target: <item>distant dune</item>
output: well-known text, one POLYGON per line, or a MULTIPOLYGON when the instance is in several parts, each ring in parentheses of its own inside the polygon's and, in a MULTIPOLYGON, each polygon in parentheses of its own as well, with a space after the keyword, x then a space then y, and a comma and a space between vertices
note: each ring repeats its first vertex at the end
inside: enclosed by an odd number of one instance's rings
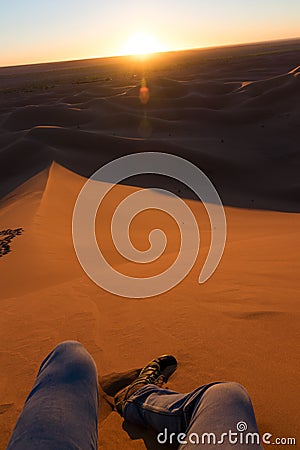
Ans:
POLYGON ((292 40, 289 48, 288 43, 234 47, 208 50, 161 54, 143 62, 133 58, 115 58, 29 66, 26 73, 26 66, 0 70, 1 120, 1 161, 4 177, 1 189, 3 195, 27 177, 48 166, 53 160, 84 176, 89 176, 100 165, 122 154, 143 151, 163 151, 184 156, 204 170, 219 190, 223 200, 228 205, 290 211, 299 211, 299 156, 297 149, 299 114, 300 70, 297 65, 300 43, 292 40), (146 107, 138 101, 139 83, 143 69, 150 92, 150 100, 146 107), (19 85, 8 87, 13 82, 19 85), (15 157, 15 165, 10 163, 15 157))
MULTIPOLYGON (((143 61, 122 57, 0 69, 0 149, 1 181, 0 221, 3 239, 22 228, 9 243, 10 249, 0 258, 1 282, 0 348, 0 450, 4 449, 42 358, 55 344, 65 339, 79 339, 95 357, 102 381, 103 405, 100 412, 100 448, 106 450, 155 448, 151 434, 138 430, 124 431, 121 420, 106 400, 118 383, 118 373, 129 371, 128 378, 149 359, 166 352, 173 352, 179 361, 179 368, 168 386, 185 392, 201 384, 218 379, 234 380, 244 384, 252 396, 260 430, 278 436, 295 436, 299 425, 297 340, 299 309, 299 285, 297 269, 300 247, 300 178, 299 132, 300 118, 300 40, 161 54, 143 61), (196 283, 209 246, 210 227, 204 209, 188 188, 171 180, 153 176, 138 177, 116 187, 96 219, 97 235, 113 265, 124 272, 144 277, 145 268, 130 263, 115 252, 108 231, 108 224, 119 201, 140 187, 164 187, 184 198, 196 217, 201 229, 202 247, 194 269, 180 285, 167 293, 143 301, 117 297, 99 288, 85 275, 76 258, 71 235, 72 213, 77 196, 87 177, 104 164, 120 156, 143 151, 165 152, 181 156, 197 165, 214 183, 224 204, 228 225, 228 240, 221 264, 211 279, 203 285, 196 283), (142 77, 149 89, 150 101, 143 105, 139 98, 142 77)), ((146 215, 136 222, 134 230, 135 244, 141 249, 147 247, 149 231, 162 225, 168 237, 166 252, 150 270, 160 272, 173 263, 178 247, 178 228, 158 212, 146 215)))

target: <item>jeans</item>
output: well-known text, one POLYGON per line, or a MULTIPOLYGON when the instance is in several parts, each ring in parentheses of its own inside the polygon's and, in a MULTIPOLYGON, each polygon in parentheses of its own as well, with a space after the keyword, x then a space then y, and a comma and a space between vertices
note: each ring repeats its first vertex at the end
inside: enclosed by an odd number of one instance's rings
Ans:
POLYGON ((150 427, 157 432, 158 443, 177 444, 180 450, 189 450, 197 448, 206 449, 218 448, 225 449, 261 449, 259 436, 252 404, 247 392, 240 384, 232 382, 217 382, 204 385, 187 394, 180 394, 176 392, 159 388, 153 385, 148 385, 138 390, 127 402, 124 411, 124 418, 129 422, 145 427, 150 427))
MULTIPOLYGON (((98 448, 98 378, 96 366, 91 356, 79 342, 68 341, 60 344, 50 353, 42 363, 33 387, 27 399, 8 444, 7 450, 94 450, 98 448)), ((148 385, 138 390, 127 402, 124 412, 124 419, 134 424, 153 428, 158 434, 157 448, 161 448, 161 443, 170 442, 169 436, 173 433, 172 442, 178 444, 179 449, 206 448, 239 449, 251 448, 255 449, 262 448, 258 445, 233 444, 228 442, 217 446, 213 444, 212 436, 206 436, 206 442, 202 446, 201 433, 215 433, 219 441, 221 434, 231 430, 239 435, 244 433, 237 432, 237 423, 244 422, 248 428, 247 432, 258 433, 251 401, 245 389, 236 383, 211 383, 196 389, 188 394, 181 394, 152 385, 148 385), (197 433, 200 438, 199 445, 194 445, 197 433), (179 433, 185 433, 179 438, 179 433), (208 444, 208 437, 212 440, 208 444)))
POLYGON ((60 344, 50 353, 42 363, 33 387, 26 401, 8 445, 7 450, 93 450, 98 448, 97 426, 98 422, 97 416, 98 410, 98 379, 96 366, 90 355, 79 342, 69 341, 60 344))

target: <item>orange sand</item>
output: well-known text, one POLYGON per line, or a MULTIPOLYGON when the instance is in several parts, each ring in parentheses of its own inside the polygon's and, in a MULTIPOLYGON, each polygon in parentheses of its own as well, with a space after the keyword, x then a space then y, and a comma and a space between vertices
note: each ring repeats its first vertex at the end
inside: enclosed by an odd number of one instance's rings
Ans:
MULTIPOLYGON (((1 258, 0 374, 0 450, 4 449, 42 359, 53 346, 65 339, 76 339, 82 342, 94 357, 101 377, 111 380, 111 374, 141 367, 150 359, 165 352, 172 352, 179 361, 178 370, 169 382, 169 387, 184 392, 206 382, 217 380, 234 380, 246 386, 253 400, 260 431, 279 436, 296 436, 299 423, 298 393, 299 351, 299 288, 298 261, 300 240, 298 131, 299 117, 299 42, 263 48, 252 46, 226 50, 216 50, 170 54, 147 63, 146 76, 151 99, 145 108, 139 103, 138 88, 141 72, 138 61, 117 59, 0 69, 0 141, 1 149, 0 158, 3 176, 0 215, 1 229, 22 227, 25 231, 11 242, 11 252, 1 258), (72 244, 71 223, 74 204, 86 177, 104 163, 124 154, 152 150, 178 154, 197 164, 214 182, 224 202, 228 225, 227 245, 220 265, 211 279, 203 285, 196 283, 209 246, 209 224, 203 208, 184 188, 180 187, 180 194, 195 213, 203 238, 200 255, 192 271, 180 285, 165 294, 149 299, 135 300, 114 296, 96 286, 85 274, 78 263, 72 244)), ((135 429, 123 430, 121 420, 104 399, 100 417, 99 448, 109 450, 155 448, 151 434, 135 429)), ((147 248, 148 232, 161 225, 168 236, 168 246, 164 255, 150 269, 159 272, 171 263, 178 248, 178 230, 163 213, 145 214, 134 223, 132 234, 135 245, 140 249, 147 248)), ((113 265, 125 273, 142 276, 146 268, 122 260, 114 251, 107 229, 107 225, 117 203, 138 187, 121 185, 115 187, 98 215, 97 232, 113 265)), ((131 183, 137 186, 152 186, 156 179, 148 177, 131 183)), ((163 185, 179 193, 177 185, 164 180, 163 185)))

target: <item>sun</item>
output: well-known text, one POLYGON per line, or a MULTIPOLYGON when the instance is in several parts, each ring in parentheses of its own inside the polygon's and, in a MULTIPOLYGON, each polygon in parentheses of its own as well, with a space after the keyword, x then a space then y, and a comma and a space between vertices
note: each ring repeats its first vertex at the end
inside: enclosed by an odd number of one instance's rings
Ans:
POLYGON ((152 36, 146 33, 137 33, 130 37, 124 46, 123 53, 125 55, 145 55, 158 52, 163 51, 162 45, 152 36))

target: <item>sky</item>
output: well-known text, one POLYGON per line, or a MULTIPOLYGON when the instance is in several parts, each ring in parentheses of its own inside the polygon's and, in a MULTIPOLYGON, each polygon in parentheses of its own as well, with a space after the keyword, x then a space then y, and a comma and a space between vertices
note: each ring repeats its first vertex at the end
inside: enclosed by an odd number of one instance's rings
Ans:
POLYGON ((155 50, 167 51, 221 45, 300 37, 300 0, 144 0, 15 0, 11 1, 0 0, 0 66, 2 66, 119 55, 129 53, 134 45, 134 36, 138 33, 150 35, 156 46, 155 50))

